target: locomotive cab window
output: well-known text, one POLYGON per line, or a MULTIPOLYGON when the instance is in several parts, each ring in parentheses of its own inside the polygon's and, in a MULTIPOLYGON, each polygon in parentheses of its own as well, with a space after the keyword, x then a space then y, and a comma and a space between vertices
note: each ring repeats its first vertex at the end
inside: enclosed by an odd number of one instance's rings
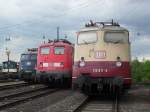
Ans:
POLYGON ((22 62, 23 60, 27 60, 31 59, 32 60, 36 60, 37 59, 37 55, 35 54, 30 55, 32 54, 22 54, 21 57, 22 62))
POLYGON ((50 48, 48 47, 43 47, 40 49, 40 53, 43 54, 49 54, 50 52, 50 48))
POLYGON ((31 55, 31 60, 36 60, 37 59, 37 55, 36 54, 32 54, 34 55, 31 55))
POLYGON ((104 41, 107 43, 115 43, 113 44, 122 43, 129 43, 128 36, 125 32, 105 32, 104 41))
POLYGON ((8 67, 8 63, 3 63, 3 69, 7 69, 8 67))
POLYGON ((64 54, 64 47, 55 47, 54 49, 54 53, 58 55, 60 55, 64 54))
POLYGON ((27 54, 22 54, 21 56, 21 60, 27 60, 29 57, 29 55, 27 54))
POLYGON ((81 32, 80 34, 79 32, 77 43, 80 44, 88 44, 95 43, 97 40, 97 33, 95 32, 81 32))

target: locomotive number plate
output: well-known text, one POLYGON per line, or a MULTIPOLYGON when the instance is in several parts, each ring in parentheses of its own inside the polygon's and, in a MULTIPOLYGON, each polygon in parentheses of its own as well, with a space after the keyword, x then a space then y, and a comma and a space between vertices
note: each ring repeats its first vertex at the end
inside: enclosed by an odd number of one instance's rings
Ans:
POLYGON ((43 67, 48 67, 48 63, 43 63, 43 67))
POLYGON ((60 67, 61 66, 60 63, 54 63, 54 67, 60 67))
POLYGON ((93 68, 93 72, 99 72, 103 73, 104 72, 108 72, 108 70, 104 68, 93 68))
POLYGON ((101 59, 106 58, 106 51, 96 51, 95 54, 95 58, 97 58, 101 59))

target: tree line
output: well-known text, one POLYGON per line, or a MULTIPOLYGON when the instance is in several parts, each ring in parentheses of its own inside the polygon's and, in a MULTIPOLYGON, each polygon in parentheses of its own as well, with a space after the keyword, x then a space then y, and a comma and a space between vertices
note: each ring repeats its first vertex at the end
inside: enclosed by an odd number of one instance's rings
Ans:
POLYGON ((131 68, 132 74, 132 78, 134 82, 143 82, 150 81, 150 61, 148 60, 141 62, 137 59, 136 59, 131 62, 132 70, 131 68))

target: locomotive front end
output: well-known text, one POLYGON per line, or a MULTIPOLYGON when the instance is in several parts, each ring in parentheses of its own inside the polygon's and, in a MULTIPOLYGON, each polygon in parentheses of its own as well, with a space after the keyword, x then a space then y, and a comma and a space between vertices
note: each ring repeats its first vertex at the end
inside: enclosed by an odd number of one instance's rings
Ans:
POLYGON ((34 80, 33 76, 34 78, 35 68, 35 67, 37 63, 37 48, 30 48, 32 49, 27 49, 27 51, 21 54, 20 61, 20 68, 19 66, 20 70, 20 73, 19 78, 22 80, 29 82, 29 81, 33 81, 34 80))
POLYGON ((72 65, 73 46, 72 45, 69 41, 60 39, 61 40, 55 40, 51 42, 46 44, 41 44, 43 45, 39 46, 38 53, 38 61, 36 73, 37 78, 42 82, 47 83, 51 85, 61 84, 65 84, 72 85, 69 83, 71 83, 72 65))
POLYGON ((115 86, 124 87, 129 87, 131 83, 130 62, 130 51, 129 34, 127 30, 121 27, 117 24, 112 23, 109 25, 103 23, 103 27, 99 27, 96 23, 88 25, 84 28, 79 31, 77 37, 77 42, 75 45, 75 52, 74 61, 73 72, 72 81, 73 79, 72 85, 74 89, 78 88, 87 92, 87 91, 91 92, 92 91, 96 92, 109 91, 113 91, 113 90, 115 86))

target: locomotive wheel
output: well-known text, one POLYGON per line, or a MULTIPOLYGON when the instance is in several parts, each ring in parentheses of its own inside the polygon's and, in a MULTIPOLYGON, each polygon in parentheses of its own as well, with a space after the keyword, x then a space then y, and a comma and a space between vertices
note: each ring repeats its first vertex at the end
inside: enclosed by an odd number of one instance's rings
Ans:
POLYGON ((81 91, 82 93, 87 94, 90 92, 90 89, 88 85, 83 84, 81 91))
POLYGON ((24 81, 29 83, 30 82, 32 81, 29 79, 24 79, 24 81))
POLYGON ((36 77, 33 78, 33 83, 40 83, 40 80, 36 77))
POLYGON ((72 85, 72 90, 76 91, 78 88, 79 87, 78 84, 74 83, 72 85))
POLYGON ((71 86, 71 79, 69 78, 64 78, 63 81, 63 85, 68 88, 72 87, 71 86))
POLYGON ((32 83, 37 83, 37 80, 35 76, 32 80, 34 82, 32 83))

